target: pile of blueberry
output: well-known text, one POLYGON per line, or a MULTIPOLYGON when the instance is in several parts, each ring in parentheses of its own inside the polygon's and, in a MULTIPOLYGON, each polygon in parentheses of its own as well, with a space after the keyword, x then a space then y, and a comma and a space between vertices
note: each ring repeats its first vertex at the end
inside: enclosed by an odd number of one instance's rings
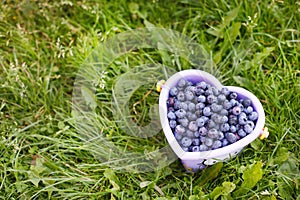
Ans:
POLYGON ((173 132, 176 139, 185 152, 195 152, 211 150, 223 147, 233 143, 251 133, 255 127, 258 114, 251 105, 252 103, 250 99, 238 99, 237 93, 231 92, 225 87, 220 90, 203 81, 197 83, 193 83, 184 79, 180 79, 175 87, 171 88, 169 92, 169 97, 167 101, 167 105, 168 111, 167 116, 169 121, 169 125, 173 132))

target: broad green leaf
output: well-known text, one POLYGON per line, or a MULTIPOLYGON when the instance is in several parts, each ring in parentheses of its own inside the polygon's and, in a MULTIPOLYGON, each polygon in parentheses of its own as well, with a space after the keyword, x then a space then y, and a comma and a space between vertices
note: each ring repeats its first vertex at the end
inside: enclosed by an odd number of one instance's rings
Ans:
POLYGON ((220 162, 213 165, 214 166, 209 167, 202 171, 201 176, 196 180, 195 185, 197 185, 199 187, 203 186, 203 185, 212 180, 216 178, 218 175, 223 166, 223 164, 224 163, 220 162))
POLYGON ((262 179, 263 172, 262 167, 262 163, 261 161, 257 161, 257 162, 247 167, 244 172, 242 176, 243 180, 243 182, 239 190, 235 191, 234 194, 236 196, 240 196, 246 193, 256 185, 258 181, 262 179))
POLYGON ((237 7, 231 10, 232 11, 227 12, 226 16, 224 17, 223 24, 224 27, 228 26, 230 23, 232 21, 237 17, 239 10, 240 7, 237 7))
POLYGON ((259 139, 258 139, 254 140, 254 141, 250 143, 250 146, 254 149, 258 151, 262 149, 263 146, 263 142, 259 139))
POLYGON ((259 52, 255 54, 251 62, 252 62, 253 65, 258 64, 259 64, 267 57, 268 57, 275 48, 273 47, 266 47, 268 48, 264 48, 262 52, 259 52))
POLYGON ((287 148, 283 147, 279 148, 275 156, 274 157, 273 159, 272 157, 271 163, 272 165, 276 164, 280 164, 279 165, 285 161, 288 160, 289 156, 290 158, 290 153, 287 148))
POLYGON ((97 102, 96 97, 92 90, 84 86, 81 87, 81 92, 84 99, 87 105, 91 107, 89 108, 95 109, 97 107, 97 103, 95 102, 97 102))
POLYGON ((136 3, 132 2, 131 1, 128 5, 130 13, 135 14, 139 11, 139 5, 136 3))
POLYGON ((223 181, 222 186, 219 186, 217 187, 210 193, 210 197, 215 200, 219 197, 224 195, 225 196, 229 195, 236 187, 237 186, 233 183, 229 182, 224 182, 223 181))
POLYGON ((231 43, 233 44, 240 32, 241 23, 240 22, 237 22, 233 23, 231 27, 230 27, 228 31, 229 33, 229 38, 231 43))
POLYGON ((244 87, 252 84, 251 83, 251 82, 247 79, 243 77, 239 76, 233 76, 233 78, 237 84, 238 83, 241 87, 244 87))

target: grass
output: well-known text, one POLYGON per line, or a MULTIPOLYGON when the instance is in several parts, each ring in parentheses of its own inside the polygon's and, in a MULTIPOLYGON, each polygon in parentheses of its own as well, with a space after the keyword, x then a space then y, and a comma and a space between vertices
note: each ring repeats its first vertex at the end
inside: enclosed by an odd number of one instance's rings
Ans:
POLYGON ((14 1, 7 0, 1 4, 0 23, 0 136, 0 199, 198 199, 202 198, 237 199, 299 199, 299 146, 300 80, 299 39, 300 3, 292 1, 198 1, 194 0, 168 1, 98 1, 14 1), (114 114, 115 104, 121 109, 128 109, 128 116, 132 116, 132 127, 136 123, 146 126, 149 121, 149 107, 157 103, 158 95, 153 89, 155 82, 164 73, 156 70, 145 72, 149 77, 149 83, 137 89, 125 108, 120 102, 112 104, 115 95, 122 95, 122 90, 115 90, 114 85, 137 66, 147 63, 160 63, 170 67, 169 74, 182 69, 200 68, 169 52, 156 49, 142 49, 121 56, 107 68, 104 81, 104 89, 97 87, 95 93, 97 97, 87 95, 85 100, 95 105, 95 112, 90 113, 84 112, 80 117, 88 116, 89 121, 78 121, 77 114, 72 107, 75 80, 81 66, 101 43, 129 30, 151 26, 151 24, 157 27, 168 28, 184 34, 204 46, 215 66, 215 72, 224 85, 236 85, 244 87, 255 94, 262 102, 266 115, 266 125, 270 131, 270 137, 264 141, 256 141, 245 149, 241 155, 227 162, 209 168, 205 171, 194 174, 186 173, 180 162, 174 158, 168 148, 155 154, 155 159, 151 153, 168 145, 162 132, 150 138, 135 137, 122 129, 119 116, 114 114), (85 140, 106 135, 92 143, 85 140))

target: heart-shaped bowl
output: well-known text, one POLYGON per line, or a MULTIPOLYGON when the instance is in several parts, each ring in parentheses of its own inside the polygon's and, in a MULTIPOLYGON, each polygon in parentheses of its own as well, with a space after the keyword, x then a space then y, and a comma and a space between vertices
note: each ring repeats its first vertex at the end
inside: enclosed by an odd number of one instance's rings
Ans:
POLYGON ((160 120, 163 130, 168 142, 172 149, 175 153, 181 160, 185 168, 189 171, 195 172, 199 170, 203 169, 207 166, 212 165, 218 162, 226 161, 235 156, 246 146, 260 136, 264 127, 265 121, 265 114, 261 103, 257 97, 253 94, 247 90, 240 87, 230 86, 223 86, 219 81, 219 80, 212 75, 206 72, 199 70, 192 69, 178 72, 171 76, 166 82, 163 86, 159 98, 159 108, 160 120), (206 151, 198 152, 187 152, 183 150, 177 141, 169 125, 169 122, 167 116, 167 101, 169 97, 169 92, 170 88, 176 86, 181 77, 188 81, 195 83, 202 81, 204 81, 220 90, 222 87, 226 87, 232 92, 236 92, 238 95, 237 99, 242 99, 247 98, 251 100, 253 109, 258 113, 258 118, 256 122, 254 130, 249 134, 236 142, 224 147, 218 149, 206 151))

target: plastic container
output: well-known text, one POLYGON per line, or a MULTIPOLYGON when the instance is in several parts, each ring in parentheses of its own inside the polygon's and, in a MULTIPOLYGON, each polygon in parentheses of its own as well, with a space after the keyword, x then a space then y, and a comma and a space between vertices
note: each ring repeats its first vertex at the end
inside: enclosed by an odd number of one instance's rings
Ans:
POLYGON ((246 146, 260 136, 265 124, 265 114, 262 105, 256 96, 247 90, 240 87, 230 86, 223 86, 215 77, 208 73, 200 70, 195 70, 187 70, 181 71, 175 74, 168 79, 165 84, 162 88, 159 98, 159 107, 160 119, 163 129, 165 135, 170 146, 175 153, 181 160, 185 168, 189 171, 195 172, 215 163, 225 161, 235 156, 246 146), (169 96, 169 89, 177 85, 178 81, 182 78, 192 82, 197 82, 204 81, 219 89, 223 87, 227 87, 231 91, 238 93, 238 99, 248 97, 252 102, 252 106, 254 110, 258 113, 258 117, 255 128, 250 134, 234 143, 229 145, 228 146, 213 150, 200 152, 185 152, 178 143, 168 123, 167 112, 167 100, 169 96))

